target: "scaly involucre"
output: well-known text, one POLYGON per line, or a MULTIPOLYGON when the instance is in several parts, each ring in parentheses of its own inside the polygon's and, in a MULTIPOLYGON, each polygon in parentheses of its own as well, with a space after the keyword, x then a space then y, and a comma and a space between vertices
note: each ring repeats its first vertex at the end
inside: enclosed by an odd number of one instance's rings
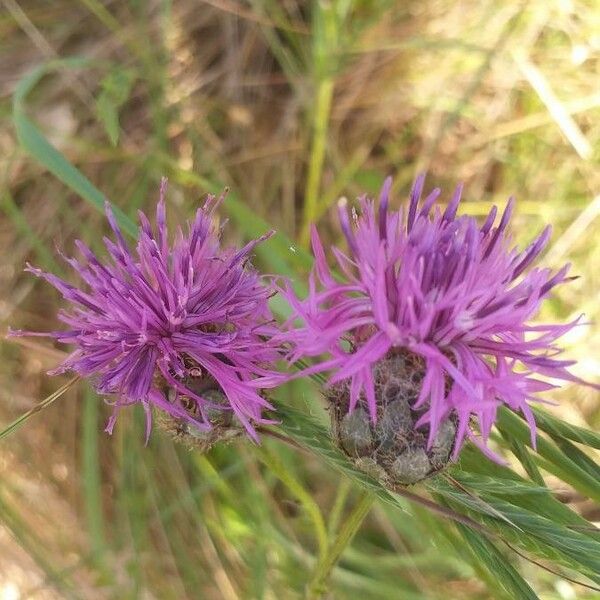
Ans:
POLYGON ((44 335, 75 346, 75 350, 53 374, 71 371, 92 378, 99 393, 114 396, 115 410, 106 428, 111 433, 119 407, 140 402, 146 410, 149 432, 152 406, 202 429, 210 428, 208 412, 212 410, 232 410, 252 437, 257 438, 253 424, 271 422, 261 416, 262 409, 271 407, 260 394, 260 387, 273 387, 280 380, 272 364, 280 355, 272 339, 276 330, 267 304, 273 290, 264 284, 248 263, 249 256, 258 242, 268 238, 270 233, 240 249, 221 249, 218 230, 212 224, 213 213, 220 200, 211 195, 184 232, 180 227, 171 245, 168 240, 165 205, 166 180, 163 180, 156 212, 156 234, 144 213, 139 213, 141 226, 135 253, 127 246, 108 202, 106 212, 116 242, 103 238, 111 260, 103 263, 80 241, 75 242, 85 261, 64 257, 83 282, 78 288, 58 277, 29 266, 27 270, 51 283, 72 305, 69 311, 60 311, 59 318, 70 328, 48 333, 13 331, 12 335, 44 335), (215 405, 184 384, 190 372, 213 378, 228 399, 226 405, 215 405), (188 411, 165 390, 169 388, 177 396, 195 401, 195 411, 188 411))
POLYGON ((550 226, 522 252, 513 246, 506 230, 514 206, 511 198, 496 226, 497 208, 493 208, 481 226, 471 216, 456 216, 462 190, 460 185, 443 212, 435 203, 440 192, 437 188, 421 201, 424 175, 414 182, 407 212, 388 210, 391 178, 382 186, 378 212, 371 198, 360 198, 360 216, 349 216, 345 200, 339 203, 340 222, 350 250, 349 256, 333 248, 339 271, 333 276, 317 231, 312 228, 312 246, 315 258, 307 299, 300 301, 288 285, 284 293, 293 308, 287 339, 292 345, 291 362, 303 357, 321 357, 307 372, 331 371, 330 384, 349 380, 351 412, 364 397, 373 421, 378 417, 374 365, 399 350, 412 352, 424 360, 426 371, 415 409, 427 409, 414 426, 426 428, 430 447, 442 422, 453 413, 459 422, 453 457, 457 456, 466 438, 474 441, 490 458, 497 458, 486 445, 500 404, 522 412, 527 420, 535 443, 535 421, 528 402, 538 399, 536 393, 556 387, 534 376, 541 375, 561 380, 581 381, 565 370, 575 361, 560 360, 557 339, 578 323, 537 325, 529 324, 543 300, 555 286, 567 280, 568 264, 555 273, 531 266, 550 238, 550 226), (476 417, 480 436, 471 431, 470 421, 476 417), (294 326, 300 319, 303 326, 294 326))

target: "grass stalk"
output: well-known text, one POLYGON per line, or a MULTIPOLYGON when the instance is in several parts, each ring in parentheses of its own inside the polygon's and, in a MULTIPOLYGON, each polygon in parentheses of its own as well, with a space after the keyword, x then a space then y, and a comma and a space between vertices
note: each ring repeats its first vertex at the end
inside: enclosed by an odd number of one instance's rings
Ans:
POLYGON ((79 378, 79 375, 71 379, 57 390, 41 401, 32 408, 20 416, 12 422, 0 432, 0 439, 4 438, 12 433, 27 421, 33 415, 47 408, 64 394, 79 378))
POLYGON ((326 147, 329 116, 333 97, 334 83, 333 78, 327 77, 318 83, 315 100, 315 109, 313 123, 313 132, 303 212, 303 221, 300 241, 304 246, 308 245, 311 224, 315 221, 319 212, 319 194, 326 147))
POLYGON ((332 571, 346 548, 351 542, 371 508, 375 499, 374 495, 369 492, 362 492, 356 504, 351 512, 343 523, 334 539, 323 556, 318 560, 313 573, 313 576, 307 590, 306 596, 308 600, 318 600, 326 594, 328 586, 328 582, 332 571))
POLYGON ((327 530, 323 516, 319 507, 309 491, 305 489, 301 483, 276 455, 264 445, 256 449, 259 458, 263 463, 290 491, 298 500, 309 517, 313 524, 318 547, 319 561, 323 560, 325 554, 327 550, 328 542, 327 530))

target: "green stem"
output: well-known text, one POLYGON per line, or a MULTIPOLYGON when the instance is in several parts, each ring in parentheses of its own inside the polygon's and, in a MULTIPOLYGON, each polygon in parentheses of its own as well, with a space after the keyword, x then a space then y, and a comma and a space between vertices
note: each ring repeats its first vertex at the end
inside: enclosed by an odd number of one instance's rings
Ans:
POLYGON ((334 541, 329 545, 325 554, 317 563, 313 575, 312 579, 307 590, 306 596, 308 600, 319 600, 326 593, 328 581, 331 573, 343 552, 355 535, 372 506, 375 499, 374 495, 368 492, 363 492, 354 508, 342 525, 334 541))
POLYGON ((301 235, 301 243, 307 245, 310 234, 310 224, 315 221, 318 213, 318 197, 324 160, 329 116, 333 97, 334 83, 332 77, 325 77, 318 82, 315 100, 315 108, 313 124, 313 134, 305 197, 304 205, 303 224, 301 235))
POLYGON ((319 561, 323 560, 323 558, 327 550, 328 538, 324 519, 320 509, 311 495, 293 475, 290 471, 283 463, 278 456, 269 450, 264 445, 256 448, 259 459, 271 470, 274 475, 280 479, 296 497, 301 504, 313 523, 317 540, 319 553, 319 561))
POLYGON ((350 479, 343 477, 338 486, 335 500, 332 508, 329 514, 328 523, 329 536, 333 535, 338 528, 347 499, 352 486, 350 479))

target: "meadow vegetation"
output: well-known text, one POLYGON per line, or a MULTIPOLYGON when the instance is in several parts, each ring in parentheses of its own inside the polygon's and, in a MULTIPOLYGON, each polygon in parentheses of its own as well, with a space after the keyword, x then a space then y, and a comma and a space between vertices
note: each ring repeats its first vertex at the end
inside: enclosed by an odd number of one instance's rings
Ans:
MULTIPOLYGON (((483 215, 515 194, 518 203, 513 224, 517 243, 525 244, 549 222, 554 226, 553 241, 542 262, 556 269, 569 260, 577 280, 558 289, 539 316, 539 321, 569 321, 584 312, 587 320, 564 340, 578 376, 597 382, 600 369, 600 88, 600 8, 595 0, 518 1, 262 0, 111 0, 0 1, 0 328, 56 329, 61 299, 50 287, 22 272, 26 261, 61 275, 67 272, 56 247, 71 255, 77 237, 101 254, 105 217, 93 205, 98 190, 135 222, 137 210, 155 207, 161 175, 169 178, 169 218, 175 223, 191 216, 206 193, 231 188, 220 214, 229 219, 228 242, 239 243, 273 228, 279 233, 257 249, 255 262, 264 272, 290 276, 301 291, 310 262, 306 253, 309 222, 317 222, 326 241, 342 244, 334 206, 340 196, 376 195, 385 175, 394 175, 393 206, 404 203, 416 172, 428 171, 427 186, 445 189, 444 203, 457 183, 465 182, 464 213, 483 215), (91 189, 47 153, 44 138, 94 184, 91 189)), ((593 599, 599 593, 568 579, 593 584, 593 564, 600 564, 600 537, 585 526, 600 521, 600 472, 596 463, 599 436, 550 430, 538 454, 526 448, 519 419, 507 414, 495 443, 505 446, 518 479, 507 496, 507 471, 467 450, 453 477, 486 501, 485 510, 454 494, 444 479, 417 493, 472 515, 519 548, 520 555, 497 539, 492 542, 404 497, 367 503, 365 487, 332 466, 326 445, 315 454, 266 437, 259 448, 241 440, 202 455, 187 450, 156 429, 145 448, 142 410, 124 411, 112 437, 102 432, 111 410, 82 382, 0 442, 0 598, 284 599, 303 598, 307 583, 340 546, 341 560, 332 570, 328 593, 333 598, 425 600, 506 598, 593 599), (352 518, 361 518, 368 515, 351 542, 352 518), (520 577, 537 593, 530 596, 520 577)), ((68 381, 45 374, 64 357, 64 349, 33 339, 1 340, 0 423, 7 424, 68 381)), ((558 404, 547 408, 560 421, 597 432, 600 421, 598 393, 572 384, 547 396, 558 404)), ((306 442, 301 413, 309 414, 316 428, 328 424, 316 384, 299 380, 280 391, 286 423, 300 422, 296 443, 306 442)))

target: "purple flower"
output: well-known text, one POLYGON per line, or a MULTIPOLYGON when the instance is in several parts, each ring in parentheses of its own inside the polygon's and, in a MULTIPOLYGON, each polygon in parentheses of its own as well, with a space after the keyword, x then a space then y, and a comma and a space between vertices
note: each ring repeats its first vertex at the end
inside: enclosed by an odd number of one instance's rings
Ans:
POLYGON ((211 223, 211 217, 222 198, 209 197, 185 231, 178 227, 172 245, 168 241, 164 198, 167 182, 163 179, 156 214, 156 233, 143 213, 139 213, 141 226, 135 253, 127 246, 108 202, 106 213, 116 240, 103 239, 111 260, 101 262, 82 241, 75 242, 85 261, 64 257, 83 282, 78 288, 54 275, 29 266, 27 270, 49 282, 72 304, 71 310, 59 312, 59 318, 68 326, 67 330, 44 333, 13 331, 10 335, 42 335, 75 346, 75 350, 53 374, 69 371, 92 377, 98 393, 114 395, 115 409, 106 430, 112 432, 118 410, 125 405, 141 403, 146 410, 149 433, 152 405, 179 422, 185 422, 200 430, 209 430, 215 411, 233 413, 256 440, 255 423, 271 423, 260 415, 263 409, 272 407, 260 394, 260 387, 274 387, 280 378, 271 364, 280 356, 272 337, 276 331, 268 305, 273 290, 263 284, 259 276, 248 263, 248 258, 257 243, 271 236, 271 232, 239 249, 224 249, 220 247, 219 232, 211 223), (215 387, 221 396, 222 402, 215 401, 215 387))
MULTIPOLYGON (((499 460, 486 445, 500 405, 522 412, 529 424, 534 444, 536 425, 528 402, 539 400, 536 394, 554 387, 538 375, 560 380, 580 381, 565 369, 575 362, 561 359, 557 340, 578 323, 532 325, 529 320, 536 315, 543 300, 556 285, 567 281, 568 264, 555 273, 532 265, 547 244, 551 231, 549 226, 523 251, 513 246, 507 228, 514 206, 511 198, 497 225, 497 207, 493 207, 482 226, 471 216, 456 216, 462 188, 458 187, 445 210, 435 204, 441 190, 435 189, 422 201, 424 175, 414 182, 407 211, 388 209, 391 178, 386 179, 380 194, 379 210, 367 196, 360 199, 361 216, 349 215, 345 200, 339 203, 339 218, 350 251, 348 255, 332 248, 340 271, 335 276, 327 265, 326 255, 316 229, 312 228, 312 244, 315 260, 307 298, 301 302, 288 286, 284 293, 293 308, 287 337, 293 346, 289 357, 292 362, 302 357, 320 357, 317 363, 303 373, 331 371, 329 399, 336 403, 347 391, 342 410, 347 414, 360 407, 369 413, 373 424, 381 417, 383 385, 399 385, 395 375, 384 376, 380 374, 399 357, 416 372, 420 384, 410 407, 416 429, 424 430, 427 450, 435 449, 440 435, 456 430, 452 456, 455 460, 466 439, 472 440, 486 455, 499 460), (480 434, 474 434, 469 424, 475 417, 480 434), (291 325, 301 319, 302 326, 291 325)), ((364 430, 364 444, 370 443, 370 434, 360 422, 349 431, 350 423, 337 425, 338 432, 352 436, 352 448, 356 448, 358 432, 364 430)))

